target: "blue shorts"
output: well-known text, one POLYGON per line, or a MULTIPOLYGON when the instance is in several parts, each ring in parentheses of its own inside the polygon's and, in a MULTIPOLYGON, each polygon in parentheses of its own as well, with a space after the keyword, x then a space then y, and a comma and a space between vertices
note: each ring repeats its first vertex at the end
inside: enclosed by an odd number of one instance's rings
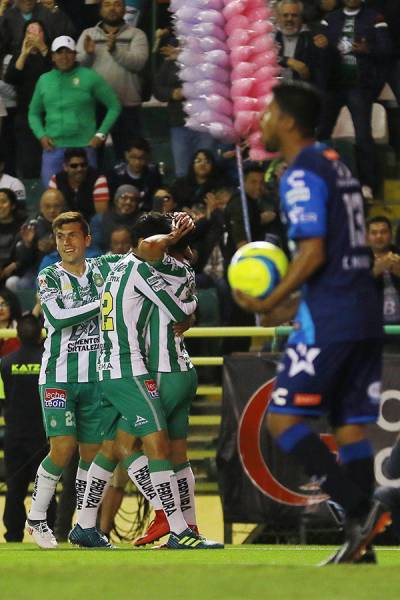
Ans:
POLYGON ((338 342, 319 347, 302 344, 288 345, 278 366, 276 383, 268 410, 275 413, 316 417, 327 415, 330 423, 333 427, 349 424, 359 424, 375 422, 379 412, 382 364, 382 340, 373 338, 352 342, 338 342))

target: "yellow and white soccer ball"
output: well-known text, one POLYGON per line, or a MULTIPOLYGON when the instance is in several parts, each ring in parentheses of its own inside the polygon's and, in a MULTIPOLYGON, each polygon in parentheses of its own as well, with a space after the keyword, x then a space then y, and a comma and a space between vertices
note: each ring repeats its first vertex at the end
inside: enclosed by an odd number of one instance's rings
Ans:
POLYGON ((234 255, 228 268, 228 280, 231 288, 239 290, 253 297, 263 299, 268 296, 280 281, 287 271, 288 265, 288 260, 282 249, 272 243, 259 241, 261 242, 251 242, 241 247, 234 255))

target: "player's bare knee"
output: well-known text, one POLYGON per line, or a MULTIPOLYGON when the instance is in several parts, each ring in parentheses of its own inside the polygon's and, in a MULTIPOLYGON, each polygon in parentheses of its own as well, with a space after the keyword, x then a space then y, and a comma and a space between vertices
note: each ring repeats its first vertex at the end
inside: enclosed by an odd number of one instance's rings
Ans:
POLYGON ((66 436, 58 436, 50 438, 50 451, 49 455, 51 459, 57 466, 62 467, 66 466, 70 461, 75 450, 77 446, 77 442, 74 437, 66 436))
POLYGON ((166 435, 161 433, 152 434, 143 438, 143 442, 144 452, 150 460, 171 460, 171 450, 170 443, 166 435))
POLYGON ((84 461, 88 463, 91 463, 95 457, 100 448, 100 444, 85 444, 81 443, 80 445, 79 443, 79 452, 80 458, 84 461))
POLYGON ((275 438, 279 437, 281 434, 292 426, 297 424, 303 421, 303 418, 298 416, 292 415, 281 414, 273 413, 268 413, 266 419, 267 428, 270 434, 275 438))
POLYGON ((111 461, 118 460, 115 456, 115 448, 114 450, 115 445, 114 441, 110 440, 107 440, 102 443, 100 450, 101 454, 106 458, 111 461))

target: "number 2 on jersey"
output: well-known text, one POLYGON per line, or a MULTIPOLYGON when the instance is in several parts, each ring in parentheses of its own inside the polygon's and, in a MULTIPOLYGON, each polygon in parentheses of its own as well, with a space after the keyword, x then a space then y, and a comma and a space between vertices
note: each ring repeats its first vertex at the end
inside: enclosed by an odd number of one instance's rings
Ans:
POLYGON ((101 314, 101 325, 102 331, 114 331, 114 319, 109 316, 113 309, 113 304, 114 300, 110 292, 106 291, 103 295, 102 301, 101 314))

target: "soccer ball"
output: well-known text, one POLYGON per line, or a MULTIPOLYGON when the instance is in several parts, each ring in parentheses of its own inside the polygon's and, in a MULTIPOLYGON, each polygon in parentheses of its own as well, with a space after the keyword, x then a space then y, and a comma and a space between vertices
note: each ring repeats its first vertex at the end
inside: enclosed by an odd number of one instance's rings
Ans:
POLYGON ((241 247, 234 255, 228 268, 228 280, 231 288, 239 290, 251 296, 262 299, 266 298, 272 291, 286 273, 288 266, 288 260, 284 252, 277 246, 268 242, 260 242, 249 243, 241 247))

